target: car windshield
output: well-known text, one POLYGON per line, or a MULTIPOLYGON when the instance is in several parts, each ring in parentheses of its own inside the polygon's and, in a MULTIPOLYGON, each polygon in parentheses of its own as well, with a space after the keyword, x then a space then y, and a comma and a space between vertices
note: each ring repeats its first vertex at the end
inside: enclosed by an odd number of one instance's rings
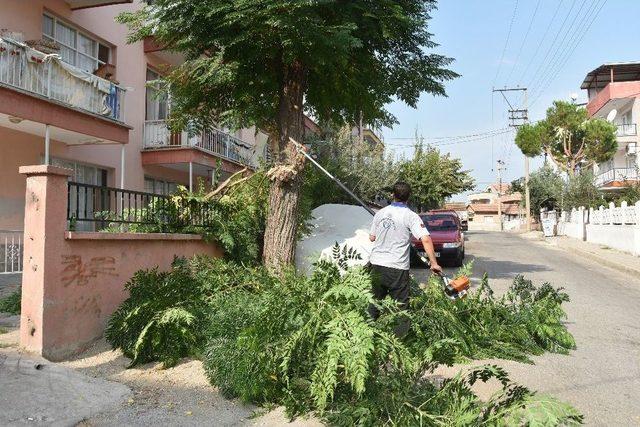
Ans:
POLYGON ((453 231, 457 230, 458 226, 455 220, 451 215, 441 214, 434 214, 432 215, 425 215, 421 216, 422 219, 428 231, 453 231))

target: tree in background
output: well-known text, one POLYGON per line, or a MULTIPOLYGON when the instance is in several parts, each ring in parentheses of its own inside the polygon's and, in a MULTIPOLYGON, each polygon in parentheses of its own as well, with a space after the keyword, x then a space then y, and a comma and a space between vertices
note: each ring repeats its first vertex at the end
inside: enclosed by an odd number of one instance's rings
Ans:
POLYGON ((474 188, 474 181, 469 171, 463 169, 461 160, 453 158, 448 154, 443 155, 434 147, 429 146, 425 147, 417 143, 413 159, 403 161, 400 166, 400 179, 407 182, 412 187, 411 205, 420 211, 441 207, 445 200, 451 196, 474 188))
MULTIPOLYGON (((529 181, 531 214, 538 219, 540 215, 540 209, 544 208, 549 209, 557 209, 561 207, 564 186, 564 182, 560 174, 548 165, 544 165, 543 167, 532 173, 529 181)), ((519 192, 524 195, 524 178, 520 178, 512 182, 510 190, 511 193, 519 192)), ((525 203, 523 199, 522 203, 523 207, 525 203)))
MULTIPOLYGON (((385 155, 383 146, 372 147, 367 141, 361 141, 353 135, 349 126, 345 126, 335 131, 331 129, 326 129, 321 138, 312 138, 310 142, 310 151, 316 160, 328 171, 342 182, 364 201, 372 202, 379 198, 386 198, 390 197, 389 190, 399 177, 399 163, 395 161, 393 155, 389 154, 385 155)), ((307 164, 305 173, 303 210, 312 209, 325 203, 344 203, 351 204, 356 203, 324 174, 313 165, 307 164)))
POLYGON ((516 137, 516 144, 527 157, 534 157, 544 153, 553 161, 560 171, 565 172, 570 176, 574 176, 577 170, 588 169, 594 165, 611 159, 617 150, 616 127, 602 118, 590 119, 585 109, 572 103, 561 101, 555 101, 547 111, 545 119, 533 124, 525 125, 519 128, 516 137))
POLYGON ((607 203, 602 193, 598 188, 595 183, 594 177, 592 171, 583 171, 583 172, 570 177, 565 184, 561 208, 564 210, 569 210, 573 208, 582 207, 588 208, 592 207, 595 208, 601 205, 606 205, 607 203))
POLYGON ((384 107, 396 98, 415 108, 421 92, 445 96, 444 83, 458 75, 446 68, 453 59, 427 52, 435 46, 427 25, 436 0, 362 0, 340 1, 284 0, 155 0, 153 5, 118 17, 132 29, 129 41, 139 41, 152 34, 161 45, 185 54, 187 60, 164 77, 164 87, 171 90, 172 107, 170 120, 174 128, 184 128, 189 123, 197 129, 209 127, 212 122, 231 128, 255 126, 268 132, 276 164, 267 172, 271 181, 269 206, 264 245, 264 263, 277 268, 293 262, 304 165, 304 160, 289 139, 302 140, 305 113, 311 114, 322 122, 356 123, 362 115, 366 124, 391 125, 397 121, 384 107))

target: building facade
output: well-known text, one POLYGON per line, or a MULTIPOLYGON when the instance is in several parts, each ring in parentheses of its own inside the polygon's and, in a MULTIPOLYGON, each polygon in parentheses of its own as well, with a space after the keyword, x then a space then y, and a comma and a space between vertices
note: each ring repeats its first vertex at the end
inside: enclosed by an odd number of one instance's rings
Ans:
POLYGON ((25 178, 18 173, 18 166, 48 163, 73 169, 71 180, 89 185, 117 187, 166 195, 180 185, 193 187, 199 181, 212 185, 215 174, 222 178, 246 166, 256 167, 267 152, 267 135, 254 129, 243 129, 235 132, 215 128, 200 134, 169 131, 166 122, 170 106, 167 99, 159 95, 151 82, 172 66, 180 64, 182 56, 166 50, 150 39, 131 44, 126 44, 127 28, 114 20, 120 12, 135 10, 143 6, 142 0, 3 0, 0 16, 0 154, 0 230, 22 230, 25 196, 25 178))
POLYGON ((629 62, 627 63, 608 63, 600 66, 587 74, 580 88, 586 90, 588 95, 587 110, 590 116, 611 120, 617 127, 617 134, 618 148, 612 160, 593 166, 597 185, 604 191, 615 191, 637 181, 640 162, 637 152, 639 139, 637 125, 640 114, 640 62, 629 62))
POLYGON ((503 229, 509 229, 518 228, 526 211, 521 207, 522 195, 518 192, 510 193, 510 184, 498 184, 496 183, 489 186, 485 191, 467 195, 467 202, 468 224, 470 230, 478 230, 497 231, 503 229), (512 226, 518 221, 518 226, 512 226))

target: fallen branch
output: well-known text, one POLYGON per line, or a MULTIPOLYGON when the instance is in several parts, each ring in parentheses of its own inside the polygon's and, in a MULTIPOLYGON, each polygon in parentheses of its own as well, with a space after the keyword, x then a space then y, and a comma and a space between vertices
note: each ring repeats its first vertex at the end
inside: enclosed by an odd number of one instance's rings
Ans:
POLYGON ((233 185, 235 185, 240 182, 244 182, 249 177, 245 177, 237 182, 232 184, 233 179, 240 175, 241 175, 248 171, 247 166, 241 170, 233 174, 226 180, 222 183, 214 190, 206 195, 203 199, 208 200, 214 197, 222 192, 229 187, 229 188, 233 185))

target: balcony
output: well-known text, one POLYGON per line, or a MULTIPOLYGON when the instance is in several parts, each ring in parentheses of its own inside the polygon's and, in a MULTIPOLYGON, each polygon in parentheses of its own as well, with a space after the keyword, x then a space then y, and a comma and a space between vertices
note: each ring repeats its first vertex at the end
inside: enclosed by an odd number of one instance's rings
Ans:
POLYGON ((590 99, 586 107, 590 117, 592 117, 598 113, 598 117, 606 117, 607 113, 613 109, 621 110, 622 106, 627 104, 640 94, 640 81, 627 81, 625 82, 617 82, 609 83, 590 99))
POLYGON ((110 81, 106 80, 63 62, 58 55, 48 55, 33 49, 26 45, 9 39, 0 39, 0 86, 11 88, 91 114, 118 122, 124 123, 125 103, 126 90, 110 81))
POLYGON ((596 176, 595 184, 599 187, 624 187, 627 182, 638 180, 638 168, 613 168, 596 176))
POLYGON ((88 8, 118 4, 132 3, 134 0, 66 0, 66 2, 70 7, 73 10, 88 8))
POLYGON ((221 130, 213 128, 200 134, 192 135, 185 131, 179 132, 173 132, 169 129, 165 120, 150 120, 145 122, 144 130, 143 145, 145 150, 194 149, 228 161, 241 166, 248 166, 252 168, 256 166, 252 159, 253 157, 253 151, 251 146, 245 142, 221 130))
POLYGON ((619 137, 630 136, 636 136, 637 134, 637 127, 635 123, 633 124, 625 124, 617 125, 617 131, 616 135, 619 137))

